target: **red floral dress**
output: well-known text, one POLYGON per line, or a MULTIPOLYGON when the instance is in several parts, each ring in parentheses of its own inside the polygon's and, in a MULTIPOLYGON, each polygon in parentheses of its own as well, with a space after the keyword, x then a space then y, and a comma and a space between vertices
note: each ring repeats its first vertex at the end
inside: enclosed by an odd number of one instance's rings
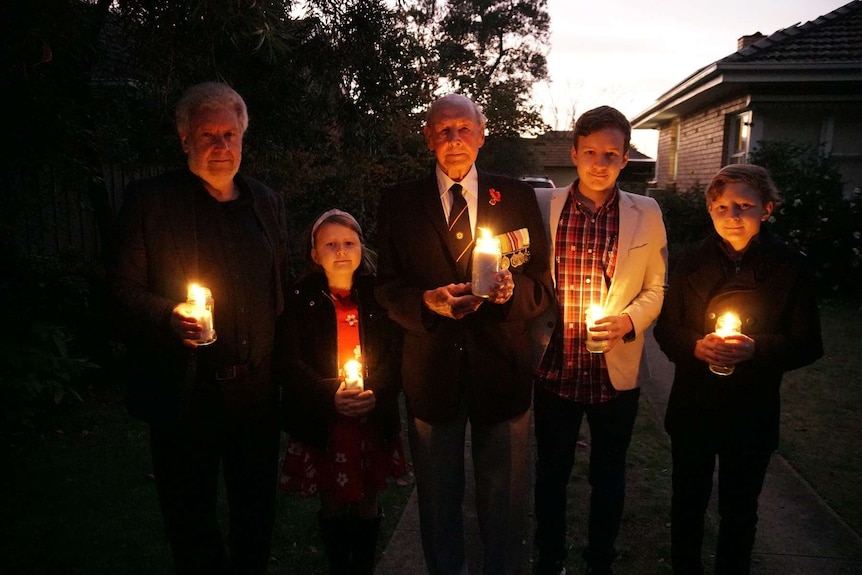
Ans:
MULTIPOLYGON (((396 436, 389 446, 385 445, 379 429, 370 424, 367 417, 347 417, 339 414, 330 431, 327 451, 322 451, 312 446, 289 439, 282 463, 279 485, 282 490, 288 492, 298 492, 303 496, 313 496, 322 491, 332 493, 337 503, 348 503, 360 501, 367 492, 378 492, 387 488, 387 477, 402 477, 407 471, 400 437, 396 436)), ((349 291, 330 288, 336 313, 338 346, 338 365, 343 366, 350 358, 362 361, 359 337, 359 310, 349 291)))

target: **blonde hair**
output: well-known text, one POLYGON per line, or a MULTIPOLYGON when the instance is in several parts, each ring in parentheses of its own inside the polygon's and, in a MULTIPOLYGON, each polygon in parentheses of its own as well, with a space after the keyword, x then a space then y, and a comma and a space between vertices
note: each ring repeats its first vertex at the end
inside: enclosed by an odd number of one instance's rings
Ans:
POLYGON ((306 264, 309 272, 320 272, 323 268, 311 258, 311 251, 315 246, 317 232, 322 225, 331 223, 341 225, 354 231, 358 236, 361 246, 361 257, 360 264, 353 274, 366 275, 375 275, 377 254, 367 246, 361 227, 358 222, 351 214, 337 209, 333 209, 326 212, 316 219, 307 237, 306 256, 306 264))
POLYGON ((727 184, 732 183, 743 183, 748 185, 757 192, 761 201, 764 205, 771 202, 777 205, 781 200, 780 194, 769 173, 765 168, 752 164, 732 164, 724 167, 713 177, 705 192, 707 203, 714 201, 722 195, 727 184))

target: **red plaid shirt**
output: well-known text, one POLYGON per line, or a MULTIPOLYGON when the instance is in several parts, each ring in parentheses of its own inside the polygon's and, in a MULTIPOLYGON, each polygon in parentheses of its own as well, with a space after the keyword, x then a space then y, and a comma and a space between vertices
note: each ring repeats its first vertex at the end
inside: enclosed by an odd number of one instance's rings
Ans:
POLYGON ((604 354, 594 354, 587 351, 584 343, 586 338, 585 311, 593 304, 603 305, 606 300, 608 288, 613 278, 616 261, 619 226, 619 206, 617 189, 595 213, 573 197, 577 184, 576 180, 570 191, 561 215, 556 234, 554 249, 558 316, 555 330, 543 359, 536 371, 537 383, 547 390, 569 400, 590 404, 602 403, 613 399, 617 394, 610 382, 604 354))

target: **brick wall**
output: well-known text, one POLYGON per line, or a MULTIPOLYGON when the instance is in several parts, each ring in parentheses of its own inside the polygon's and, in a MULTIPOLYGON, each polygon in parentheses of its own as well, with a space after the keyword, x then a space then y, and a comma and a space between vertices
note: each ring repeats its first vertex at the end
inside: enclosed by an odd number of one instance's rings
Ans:
POLYGON ((675 185, 678 190, 685 190, 698 185, 705 186, 716 172, 725 164, 724 135, 727 116, 745 109, 747 104, 747 96, 738 98, 715 105, 705 110, 682 117, 680 121, 678 154, 676 179, 672 179, 673 142, 676 132, 674 124, 670 123, 660 129, 657 153, 657 187, 666 188, 675 185))

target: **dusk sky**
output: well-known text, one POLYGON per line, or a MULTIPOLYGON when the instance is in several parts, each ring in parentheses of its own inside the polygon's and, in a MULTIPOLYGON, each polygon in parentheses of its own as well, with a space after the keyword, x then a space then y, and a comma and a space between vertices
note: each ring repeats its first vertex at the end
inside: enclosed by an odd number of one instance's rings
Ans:
MULTIPOLYGON (((542 105, 545 120, 556 129, 569 129, 572 119, 587 110, 602 104, 612 105, 631 117, 645 110, 664 93, 697 70, 736 51, 738 37, 759 32, 767 36, 780 29, 813 20, 846 4, 849 0, 668 0, 647 3, 641 0, 587 1, 583 0, 547 0, 551 20, 551 48, 548 59, 551 82, 538 84, 534 88, 534 100, 542 105)), ((646 130, 633 133, 633 142, 643 152, 654 158, 658 131, 646 130)))

